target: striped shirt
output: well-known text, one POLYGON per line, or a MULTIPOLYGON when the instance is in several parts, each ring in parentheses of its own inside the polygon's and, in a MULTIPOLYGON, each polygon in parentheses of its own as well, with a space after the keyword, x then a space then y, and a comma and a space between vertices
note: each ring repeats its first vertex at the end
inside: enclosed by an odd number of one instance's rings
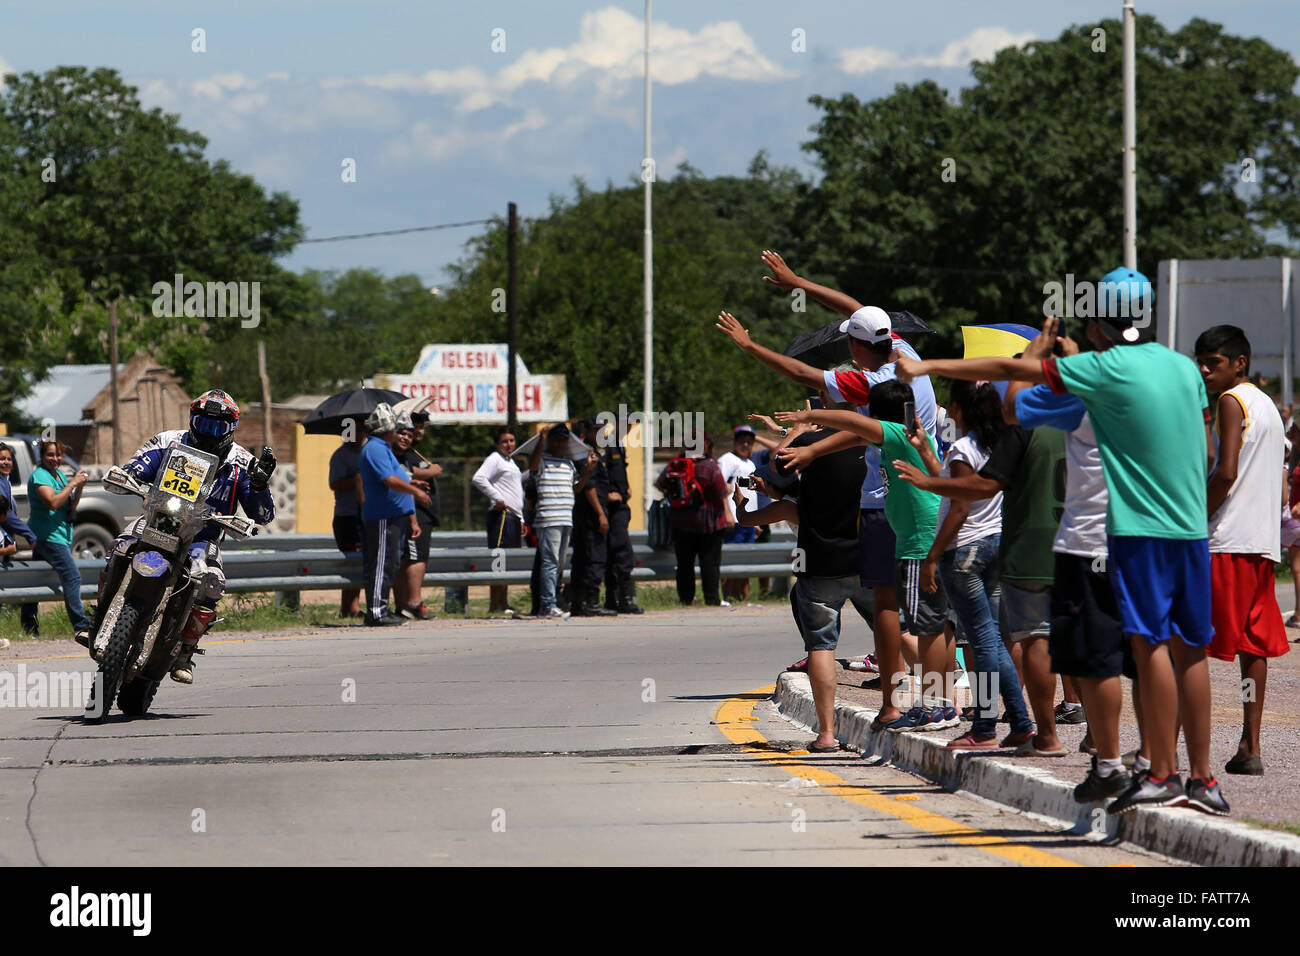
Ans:
POLYGON ((575 500, 574 485, 578 472, 572 461, 543 454, 541 460, 536 482, 538 496, 533 525, 537 528, 572 526, 575 500))

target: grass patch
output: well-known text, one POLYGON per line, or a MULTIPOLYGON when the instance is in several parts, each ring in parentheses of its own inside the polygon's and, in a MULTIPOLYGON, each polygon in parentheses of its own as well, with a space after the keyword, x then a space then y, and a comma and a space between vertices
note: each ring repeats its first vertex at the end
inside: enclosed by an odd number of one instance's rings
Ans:
POLYGON ((1259 828, 1286 832, 1295 835, 1300 836, 1300 823, 1283 823, 1264 821, 1248 816, 1243 816, 1240 819, 1249 824, 1259 828))

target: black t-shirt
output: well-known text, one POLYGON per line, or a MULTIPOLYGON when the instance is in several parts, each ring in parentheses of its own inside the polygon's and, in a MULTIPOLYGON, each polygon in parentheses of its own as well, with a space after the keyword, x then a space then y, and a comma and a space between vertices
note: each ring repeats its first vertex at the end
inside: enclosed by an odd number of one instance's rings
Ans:
MULTIPOLYGON (((416 501, 415 508, 417 515, 417 520, 428 521, 434 526, 440 525, 440 503, 437 479, 429 479, 429 496, 431 500, 429 508, 425 508, 416 501)), ((399 463, 412 471, 416 468, 430 468, 432 464, 413 448, 408 448, 399 458, 399 463)))
MULTIPOLYGON (((789 493, 798 495, 798 546, 803 552, 806 567, 799 574, 814 577, 845 577, 859 574, 858 505, 866 468, 861 446, 854 446, 815 459, 800 475, 797 488, 789 493)), ((793 448, 814 443, 836 433, 831 428, 799 435, 789 444, 793 448)))

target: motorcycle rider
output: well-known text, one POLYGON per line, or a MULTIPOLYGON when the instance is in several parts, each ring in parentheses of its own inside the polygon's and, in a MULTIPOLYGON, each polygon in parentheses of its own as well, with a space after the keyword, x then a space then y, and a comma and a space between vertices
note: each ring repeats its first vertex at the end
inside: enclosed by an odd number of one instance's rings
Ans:
MULTIPOLYGON (((217 456, 220 465, 206 503, 218 515, 233 515, 239 505, 254 522, 265 526, 275 517, 274 501, 268 486, 277 461, 268 447, 256 460, 246 448, 232 441, 239 419, 239 408, 230 395, 219 389, 210 389, 191 402, 189 430, 166 430, 148 439, 122 468, 144 484, 151 484, 170 444, 177 442, 217 456)), ((225 533, 211 524, 198 534, 190 547, 191 566, 199 591, 181 635, 181 649, 170 675, 173 680, 185 684, 193 683, 193 658, 199 640, 215 618, 216 605, 225 589, 225 576, 217 543, 225 533)), ((114 579, 115 568, 141 529, 142 517, 119 535, 100 576, 100 602, 101 606, 106 582, 114 579)))

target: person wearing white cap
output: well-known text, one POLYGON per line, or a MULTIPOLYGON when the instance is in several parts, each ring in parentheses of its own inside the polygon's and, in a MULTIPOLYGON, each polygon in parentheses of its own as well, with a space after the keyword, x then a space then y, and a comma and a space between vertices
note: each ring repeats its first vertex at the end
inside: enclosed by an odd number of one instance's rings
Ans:
MULTIPOLYGON (((757 344, 737 319, 728 312, 720 313, 717 325, 740 349, 785 377, 812 390, 826 391, 835 403, 853 402, 866 415, 870 388, 896 378, 892 352, 920 359, 910 345, 894 334, 889 314, 876 306, 865 306, 846 294, 812 282, 794 273, 777 253, 764 250, 760 258, 771 273, 762 279, 782 290, 801 289, 820 304, 846 317, 840 328, 847 336, 853 368, 825 371, 757 344)), ((874 634, 881 673, 891 679, 881 680, 882 708, 873 726, 876 730, 902 715, 892 696, 893 682, 906 673, 901 651, 902 641, 895 582, 895 537, 884 514, 885 496, 879 449, 868 445, 865 452, 867 468, 859 503, 860 583, 873 589, 876 617, 874 634)), ((866 442, 846 429, 811 445, 783 449, 777 454, 783 466, 801 470, 818 457, 866 442)), ((923 375, 913 383, 916 414, 931 437, 936 437, 937 403, 929 379, 923 375)))

